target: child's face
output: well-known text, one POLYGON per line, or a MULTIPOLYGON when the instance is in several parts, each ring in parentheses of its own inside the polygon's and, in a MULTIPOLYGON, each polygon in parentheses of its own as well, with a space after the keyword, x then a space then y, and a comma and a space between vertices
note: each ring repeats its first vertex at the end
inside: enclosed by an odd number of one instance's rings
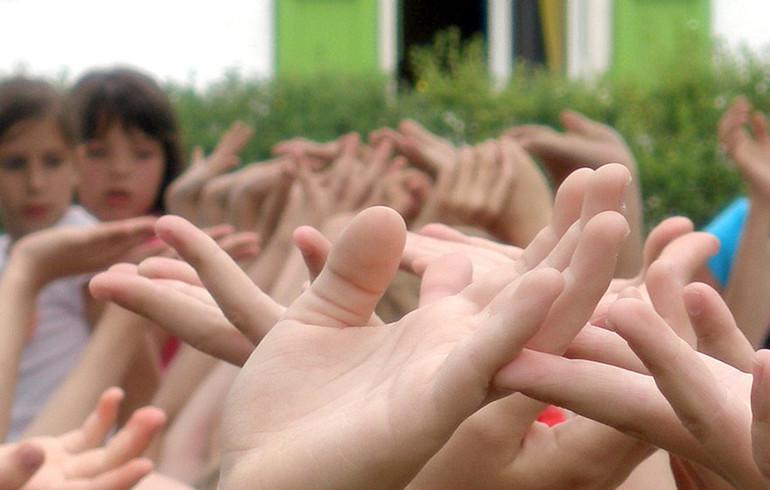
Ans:
POLYGON ((137 128, 125 129, 117 122, 105 132, 103 137, 90 139, 85 142, 85 153, 81 167, 81 180, 78 189, 78 201, 100 220, 107 221, 140 216, 150 214, 162 181, 165 165, 165 155, 161 142, 148 136, 137 128))
POLYGON ((77 182, 77 175, 73 151, 66 143, 59 125, 53 117, 45 117, 38 119, 24 120, 14 125, 5 133, 0 141, 0 213, 5 231, 15 239, 19 238, 31 232, 50 227, 64 215, 71 203, 75 186, 77 182))

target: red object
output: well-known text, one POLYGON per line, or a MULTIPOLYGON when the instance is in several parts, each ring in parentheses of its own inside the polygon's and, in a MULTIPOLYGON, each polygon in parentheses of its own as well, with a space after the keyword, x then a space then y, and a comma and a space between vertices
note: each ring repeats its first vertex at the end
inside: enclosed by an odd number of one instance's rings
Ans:
POLYGON ((169 336, 162 346, 161 355, 161 364, 164 369, 167 367, 178 351, 180 344, 180 340, 174 336, 169 336))
POLYGON ((552 405, 548 405, 542 413, 538 416, 537 421, 544 423, 550 427, 564 421, 565 417, 564 412, 558 407, 552 405))

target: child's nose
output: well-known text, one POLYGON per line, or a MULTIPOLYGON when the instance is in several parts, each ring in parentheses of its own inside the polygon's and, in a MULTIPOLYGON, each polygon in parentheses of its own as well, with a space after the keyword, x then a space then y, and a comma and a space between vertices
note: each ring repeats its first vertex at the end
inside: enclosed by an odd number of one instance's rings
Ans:
POLYGON ((129 155, 125 154, 117 154, 113 159, 110 165, 110 172, 118 175, 122 175, 128 172, 132 166, 132 161, 129 155))
POLYGON ((45 179, 44 173, 42 169, 37 166, 33 165, 28 171, 26 177, 27 182, 27 186, 31 189, 39 189, 43 187, 45 179))

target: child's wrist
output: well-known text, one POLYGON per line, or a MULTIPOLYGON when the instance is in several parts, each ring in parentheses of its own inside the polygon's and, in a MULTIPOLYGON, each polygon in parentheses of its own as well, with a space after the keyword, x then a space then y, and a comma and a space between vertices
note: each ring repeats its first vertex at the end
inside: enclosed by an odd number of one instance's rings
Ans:
POLYGON ((4 284, 8 284, 16 290, 28 291, 32 294, 36 295, 37 293, 47 282, 38 268, 37 264, 34 260, 30 260, 23 254, 11 254, 3 272, 2 279, 4 284))

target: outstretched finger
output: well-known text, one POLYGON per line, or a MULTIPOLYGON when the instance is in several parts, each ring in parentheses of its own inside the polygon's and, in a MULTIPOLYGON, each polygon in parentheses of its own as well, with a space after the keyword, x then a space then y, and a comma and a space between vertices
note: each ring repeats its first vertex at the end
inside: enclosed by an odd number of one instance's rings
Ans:
MULTIPOLYGON (((184 282, 196 286, 204 286, 194 268, 189 264, 181 260, 165 257, 149 257, 134 267, 134 271, 141 276, 153 279, 172 279, 184 282)), ((110 267, 110 271, 131 273, 133 270, 122 267, 110 267)))
MULTIPOLYGON (((518 353, 541 324, 554 300, 562 290, 564 282, 560 273, 554 269, 543 267, 528 272, 502 289, 491 302, 483 306, 473 318, 478 327, 467 340, 457 345, 448 355, 437 381, 436 395, 449 405, 449 400, 469 398, 468 390, 482 390, 477 393, 477 400, 486 400, 490 391, 490 382, 498 371, 518 353)), ((462 291, 459 296, 478 305, 474 298, 462 291)), ((456 410, 463 410, 463 406, 456 406, 456 410)), ((498 396, 504 392, 493 394, 498 396)))
POLYGON ((719 361, 713 361, 713 371, 691 347, 673 331, 651 306, 638 299, 621 299, 614 304, 609 313, 610 321, 648 368, 661 392, 669 402, 683 424, 699 441, 706 453, 723 455, 718 460, 711 462, 727 474, 731 474, 730 468, 741 468, 743 474, 752 475, 749 430, 751 418, 750 410, 741 396, 732 392, 742 390, 744 383, 738 370, 720 368, 719 361), (722 449, 729 443, 732 449, 727 453, 722 449))
POLYGON ((372 207, 363 211, 351 220, 331 249, 323 269, 317 278, 303 294, 286 312, 284 318, 304 319, 308 315, 313 315, 313 323, 326 326, 342 327, 368 324, 376 306, 385 292, 398 268, 405 241, 406 231, 404 221, 394 210, 383 207, 372 207))
POLYGON ((308 270, 309 278, 311 283, 316 279, 321 272, 325 264, 332 245, 317 229, 309 226, 301 226, 296 229, 293 234, 293 240, 301 254, 308 270))
POLYGON ((179 255, 195 268, 200 278, 219 305, 226 317, 250 339, 254 340, 262 338, 277 320, 283 309, 257 286, 251 280, 223 249, 212 239, 199 229, 184 219, 176 216, 167 215, 159 219, 155 229, 158 236, 175 249, 179 255))
POLYGON ((754 351, 750 343, 738 327, 728 307, 719 293, 704 283, 692 283, 684 287, 683 296, 684 304, 697 339, 698 351, 720 360, 745 372, 751 372, 752 365, 751 361, 754 351))
POLYGON ((677 238, 688 233, 693 231, 694 226, 691 220, 683 216, 674 216, 666 219, 662 221, 651 230, 645 241, 643 251, 643 265, 641 275, 645 272, 652 262, 656 260, 667 246, 677 238))
POLYGON ((124 426, 102 447, 91 449, 75 456, 68 462, 66 469, 68 475, 80 477, 93 477, 119 467, 140 456, 147 447, 155 434, 166 421, 165 413, 156 407, 146 406, 135 411, 124 426))
POLYGON ((569 359, 556 355, 526 349, 497 373, 492 384, 500 389, 520 392, 535 399, 564 408, 591 419, 605 424, 662 448, 698 461, 707 461, 696 439, 684 428, 666 399, 657 388, 652 377, 606 364, 579 359, 569 359))
POLYGON ((111 270, 95 276, 88 285, 94 297, 107 301, 111 301, 152 321, 199 350, 237 365, 242 365, 251 353, 261 337, 251 339, 229 321, 205 289, 186 282, 172 279, 151 279, 136 274, 111 270))
MULTIPOLYGON (((564 291, 554 303, 542 328, 528 344, 529 348, 542 351, 560 353, 564 351, 575 336, 591 317, 598 303, 606 291, 614 274, 618 253, 629 230, 627 222, 619 212, 607 211, 593 217, 586 224, 568 258, 568 265, 564 271, 566 282, 564 291)), ((560 246, 556 246, 553 254, 558 254, 560 246)), ((559 264, 566 258, 553 260, 559 264)), ((552 262, 550 258, 546 262, 552 262)))
POLYGON ((119 406, 125 395, 122 389, 116 387, 112 387, 103 392, 97 402, 96 406, 83 423, 80 428, 71 431, 63 435, 61 440, 64 448, 71 452, 80 452, 98 446, 104 439, 116 421, 119 406))

